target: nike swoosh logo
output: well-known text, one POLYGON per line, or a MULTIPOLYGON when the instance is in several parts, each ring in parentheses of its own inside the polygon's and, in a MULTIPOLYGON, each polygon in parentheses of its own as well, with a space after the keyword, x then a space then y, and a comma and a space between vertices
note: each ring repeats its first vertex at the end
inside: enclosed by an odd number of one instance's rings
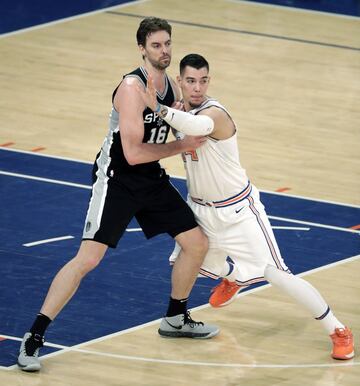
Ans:
POLYGON ((238 213, 244 208, 240 208, 240 209, 235 210, 236 213, 238 213))
POLYGON ((175 329, 180 330, 182 329, 182 326, 175 326, 170 323, 169 323, 167 319, 165 319, 168 325, 175 329))

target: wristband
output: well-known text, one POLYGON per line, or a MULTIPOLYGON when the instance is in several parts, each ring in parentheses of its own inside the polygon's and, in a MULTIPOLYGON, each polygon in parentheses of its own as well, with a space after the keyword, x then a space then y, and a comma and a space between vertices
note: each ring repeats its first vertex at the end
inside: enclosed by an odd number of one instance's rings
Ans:
POLYGON ((155 110, 154 111, 155 113, 159 113, 161 109, 161 104, 159 103, 157 103, 157 106, 155 110))

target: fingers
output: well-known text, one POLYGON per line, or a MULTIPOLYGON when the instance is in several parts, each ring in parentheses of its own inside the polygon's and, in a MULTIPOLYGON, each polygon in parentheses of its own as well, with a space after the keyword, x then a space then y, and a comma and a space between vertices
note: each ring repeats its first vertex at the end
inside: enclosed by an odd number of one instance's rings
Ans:
POLYGON ((148 106, 152 109, 156 108, 157 102, 157 92, 155 87, 154 84, 152 76, 149 74, 148 76, 146 92, 149 98, 150 98, 149 101, 148 106))
POLYGON ((156 89, 155 88, 153 79, 151 75, 150 74, 148 75, 147 86, 148 90, 152 93, 156 93, 156 89))
POLYGON ((186 144, 187 149, 189 149, 189 151, 194 150, 204 145, 207 140, 207 137, 205 136, 185 136, 183 140, 186 144))
POLYGON ((182 111, 184 111, 184 104, 180 101, 176 101, 172 106, 172 108, 182 111))
POLYGON ((205 141, 207 140, 207 136, 196 136, 186 135, 183 137, 190 141, 192 140, 195 141, 205 141))
POLYGON ((194 139, 199 142, 202 143, 206 141, 207 139, 207 137, 205 136, 194 136, 194 139))

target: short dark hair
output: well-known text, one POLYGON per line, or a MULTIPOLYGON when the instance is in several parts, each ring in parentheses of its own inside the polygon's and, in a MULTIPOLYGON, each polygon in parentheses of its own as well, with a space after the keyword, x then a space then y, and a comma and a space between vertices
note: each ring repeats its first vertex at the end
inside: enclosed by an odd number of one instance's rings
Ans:
POLYGON ((180 73, 181 75, 184 71, 186 66, 188 66, 192 67, 196 69, 200 69, 204 67, 209 71, 209 64, 206 59, 202 56, 198 54, 187 54, 180 62, 180 66, 179 64, 180 69, 180 73))
POLYGON ((142 46, 145 47, 146 43, 146 39, 148 35, 154 32, 161 31, 166 31, 170 36, 171 37, 172 28, 170 24, 165 19, 161 19, 156 17, 146 17, 146 18, 142 20, 137 31, 136 37, 137 39, 137 44, 142 46))

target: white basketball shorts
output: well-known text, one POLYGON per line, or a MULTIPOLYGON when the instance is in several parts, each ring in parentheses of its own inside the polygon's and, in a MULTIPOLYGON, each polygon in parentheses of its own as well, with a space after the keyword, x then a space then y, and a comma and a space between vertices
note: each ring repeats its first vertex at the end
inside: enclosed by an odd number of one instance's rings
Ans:
MULTIPOLYGON (((254 185, 250 195, 240 202, 233 205, 222 208, 200 205, 194 202, 188 197, 188 203, 195 215, 197 221, 209 239, 209 249, 200 271, 201 275, 215 279, 219 278, 224 267, 228 256, 232 259, 238 271, 236 280, 239 285, 249 285, 264 280, 264 272, 267 265, 272 265, 284 271, 289 271, 282 258, 263 204, 260 202, 259 193, 254 185)), ((180 252, 180 248, 177 243, 174 250, 169 259, 172 264, 180 252)))

